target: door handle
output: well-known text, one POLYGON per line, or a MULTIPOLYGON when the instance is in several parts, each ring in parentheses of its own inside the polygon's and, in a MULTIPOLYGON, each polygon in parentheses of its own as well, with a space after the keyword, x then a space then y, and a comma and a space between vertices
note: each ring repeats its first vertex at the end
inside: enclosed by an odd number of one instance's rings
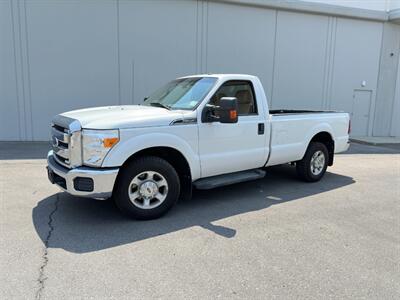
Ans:
POLYGON ((263 135, 265 130, 265 124, 263 123, 258 123, 258 135, 263 135))

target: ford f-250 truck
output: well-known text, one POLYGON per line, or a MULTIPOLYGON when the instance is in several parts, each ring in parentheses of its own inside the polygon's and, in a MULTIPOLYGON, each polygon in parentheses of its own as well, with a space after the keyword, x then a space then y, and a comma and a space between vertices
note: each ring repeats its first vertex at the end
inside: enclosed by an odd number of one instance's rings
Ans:
POLYGON ((50 181, 72 195, 104 199, 112 197, 122 212, 137 219, 150 219, 159 217, 165 213, 181 198, 190 198, 193 184, 197 189, 204 189, 261 178, 265 175, 265 167, 287 163, 294 163, 300 178, 309 182, 319 181, 328 167, 333 164, 334 153, 346 151, 349 145, 350 120, 347 113, 328 111, 269 110, 266 96, 260 80, 256 76, 231 74, 208 74, 183 77, 170 82, 145 99, 142 105, 111 106, 76 110, 58 115, 52 121, 52 149, 48 154, 48 176, 50 181))

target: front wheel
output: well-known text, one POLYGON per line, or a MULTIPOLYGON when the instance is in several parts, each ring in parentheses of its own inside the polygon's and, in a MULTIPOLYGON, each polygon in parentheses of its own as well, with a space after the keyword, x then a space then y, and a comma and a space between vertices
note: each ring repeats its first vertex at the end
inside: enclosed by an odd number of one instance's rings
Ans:
POLYGON ((133 218, 145 220, 158 218, 163 215, 177 202, 180 192, 180 184, 179 177, 175 169, 165 160, 161 158, 153 156, 146 156, 134 160, 125 166, 120 172, 113 195, 114 200, 119 209, 125 214, 133 218))
POLYGON ((323 144, 318 142, 311 142, 302 160, 301 160, 296 163, 296 167, 297 173, 302 180, 309 182, 314 182, 318 181, 322 178, 326 171, 329 159, 327 147, 323 144))

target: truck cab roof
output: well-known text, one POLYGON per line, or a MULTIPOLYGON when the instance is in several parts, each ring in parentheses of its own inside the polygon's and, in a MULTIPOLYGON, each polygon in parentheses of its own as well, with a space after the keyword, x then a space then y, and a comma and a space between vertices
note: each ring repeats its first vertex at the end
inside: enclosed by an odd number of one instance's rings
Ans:
POLYGON ((207 74, 201 74, 184 76, 179 78, 180 79, 184 78, 201 77, 212 77, 220 79, 231 80, 253 80, 258 79, 256 76, 247 74, 217 74, 209 73, 207 74))

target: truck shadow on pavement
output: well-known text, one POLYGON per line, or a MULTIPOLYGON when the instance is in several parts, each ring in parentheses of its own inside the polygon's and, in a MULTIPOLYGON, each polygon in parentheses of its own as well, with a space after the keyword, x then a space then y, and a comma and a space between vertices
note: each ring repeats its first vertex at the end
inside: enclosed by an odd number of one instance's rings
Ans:
POLYGON ((286 165, 267 169, 267 176, 260 180, 228 186, 206 191, 194 191, 193 198, 179 203, 166 215, 160 219, 148 221, 135 221, 122 216, 112 201, 99 201, 71 196, 66 193, 59 193, 41 200, 32 211, 33 224, 39 236, 47 248, 59 248, 76 253, 85 253, 102 250, 170 233, 194 226, 199 226, 216 234, 228 238, 233 238, 236 234, 236 229, 214 224, 212 222, 238 215, 263 210, 273 205, 295 200, 340 188, 356 182, 350 177, 327 172, 324 178, 319 183, 305 183, 298 180, 293 167, 286 165))

